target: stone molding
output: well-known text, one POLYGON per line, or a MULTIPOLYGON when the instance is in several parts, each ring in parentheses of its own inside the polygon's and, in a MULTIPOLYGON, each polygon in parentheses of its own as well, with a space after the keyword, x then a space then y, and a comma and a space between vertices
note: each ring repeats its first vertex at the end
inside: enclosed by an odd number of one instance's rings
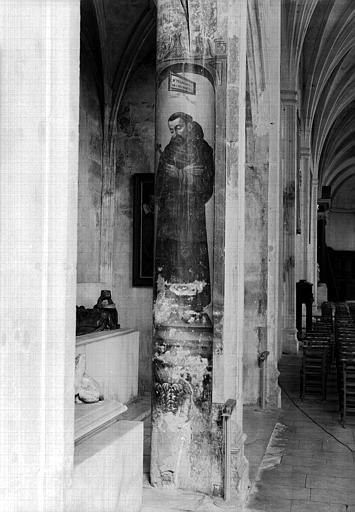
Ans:
POLYGON ((297 91, 291 90, 281 90, 280 93, 281 100, 282 104, 289 105, 293 105, 298 103, 298 95, 297 91))

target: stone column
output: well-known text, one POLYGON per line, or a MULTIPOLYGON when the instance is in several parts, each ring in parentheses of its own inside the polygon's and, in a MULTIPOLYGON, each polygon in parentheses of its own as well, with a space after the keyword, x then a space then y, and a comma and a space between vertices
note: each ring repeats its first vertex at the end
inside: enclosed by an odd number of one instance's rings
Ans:
POLYGON ((318 238, 318 223, 318 210, 317 206, 318 196, 318 179, 313 177, 312 182, 312 196, 311 217, 312 215, 311 223, 312 221, 311 230, 311 248, 309 256, 309 263, 311 274, 312 281, 314 284, 313 290, 314 298, 314 310, 318 309, 317 308, 318 294, 318 282, 319 278, 318 265, 318 252, 317 248, 318 238))
POLYGON ((213 456, 211 442, 212 377, 212 345, 213 339, 211 305, 212 246, 214 167, 215 121, 214 71, 214 41, 216 26, 216 4, 212 1, 207 4, 201 0, 178 2, 159 0, 157 4, 157 70, 158 76, 156 114, 157 167, 156 174, 156 247, 154 293, 153 388, 151 475, 151 485, 190 488, 211 493, 211 462, 213 456))
MULTIPOLYGON (((311 185, 310 180, 310 162, 311 154, 309 144, 305 145, 302 145, 300 149, 300 167, 302 174, 302 202, 301 206, 302 224, 302 231, 301 235, 302 245, 302 250, 300 255, 302 259, 301 269, 302 269, 301 279, 308 279, 309 270, 308 269, 308 258, 310 234, 310 192, 311 185)), ((314 283, 311 279, 310 282, 314 283)))
POLYGON ((328 264, 327 254, 326 239, 326 228, 328 213, 326 210, 320 207, 318 211, 317 220, 317 245, 318 249, 317 254, 317 261, 319 265, 319 278, 320 282, 327 282, 328 264))
POLYGON ((284 314, 283 347, 284 352, 291 353, 296 353, 298 348, 296 324, 296 294, 295 261, 296 223, 296 214, 295 193, 297 170, 297 92, 290 90, 281 90, 281 141, 282 163, 283 189, 283 268, 284 290, 284 314))
POLYGON ((64 512, 64 496, 66 484, 70 477, 73 463, 75 323, 78 137, 79 103, 79 56, 80 2, 75 0, 41 1, 4 0, 0 12, 0 28, 1 64, 0 87, 1 108, 0 117, 1 162, 0 185, 0 257, 1 261, 0 390, 1 409, 0 420, 0 469, 1 477, 0 510, 64 512))
POLYGON ((158 80, 156 126, 157 160, 156 183, 156 262, 154 285, 154 316, 153 393, 151 479, 153 485, 195 489, 203 492, 223 494, 223 461, 226 456, 223 450, 222 413, 224 402, 230 398, 237 402, 229 424, 231 431, 231 474, 232 496, 246 492, 246 461, 243 453, 242 412, 242 358, 244 282, 243 250, 244 244, 245 88, 246 1, 232 0, 228 2, 195 0, 180 2, 158 0, 157 61, 158 80), (214 364, 218 370, 212 374, 214 364))

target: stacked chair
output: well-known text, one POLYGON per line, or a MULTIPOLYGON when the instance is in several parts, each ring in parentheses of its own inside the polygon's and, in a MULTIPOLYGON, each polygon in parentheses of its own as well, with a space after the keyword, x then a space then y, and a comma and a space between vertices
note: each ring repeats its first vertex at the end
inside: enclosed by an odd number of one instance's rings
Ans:
POLYGON ((322 317, 313 317, 312 327, 312 331, 307 331, 303 343, 303 355, 300 373, 300 398, 303 399, 306 393, 311 393, 320 392, 322 400, 325 400, 327 391, 327 378, 329 373, 334 351, 333 321, 332 308, 329 302, 327 307, 322 308, 322 317))
POLYGON ((347 415, 355 412, 355 323, 353 318, 355 317, 355 309, 353 305, 347 306, 344 302, 336 305, 335 320, 335 341, 336 343, 335 350, 337 373, 337 381, 341 420, 344 427, 345 426, 347 415))

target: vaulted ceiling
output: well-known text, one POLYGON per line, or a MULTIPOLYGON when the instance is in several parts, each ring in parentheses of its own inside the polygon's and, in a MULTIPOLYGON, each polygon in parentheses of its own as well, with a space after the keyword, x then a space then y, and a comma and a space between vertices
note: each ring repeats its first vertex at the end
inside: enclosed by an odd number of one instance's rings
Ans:
MULTIPOLYGON (((347 187, 355 172, 355 4, 354 0, 284 0, 283 11, 284 18, 283 49, 283 80, 286 87, 292 86, 301 91, 300 116, 304 133, 309 133, 314 167, 318 172, 319 186, 327 185, 331 187, 333 196, 337 194, 342 187, 347 187)), ((347 206, 351 201, 347 193, 347 206)), ((352 205, 355 206, 355 196, 352 205)))
POLYGON ((107 124, 109 131, 115 122, 120 102, 128 79, 139 62, 155 48, 155 28, 156 8, 153 0, 81 0, 81 66, 91 70, 92 77, 95 82, 101 106, 103 124, 107 124))

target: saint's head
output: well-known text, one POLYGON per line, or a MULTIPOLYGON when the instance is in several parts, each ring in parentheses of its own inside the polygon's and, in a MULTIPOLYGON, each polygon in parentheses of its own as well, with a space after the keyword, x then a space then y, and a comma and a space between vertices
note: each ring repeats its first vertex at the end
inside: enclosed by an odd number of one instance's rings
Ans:
POLYGON ((169 117, 168 122, 169 129, 173 140, 177 143, 182 143, 186 141, 190 135, 192 131, 193 125, 193 119, 190 115, 183 112, 176 112, 169 117))

